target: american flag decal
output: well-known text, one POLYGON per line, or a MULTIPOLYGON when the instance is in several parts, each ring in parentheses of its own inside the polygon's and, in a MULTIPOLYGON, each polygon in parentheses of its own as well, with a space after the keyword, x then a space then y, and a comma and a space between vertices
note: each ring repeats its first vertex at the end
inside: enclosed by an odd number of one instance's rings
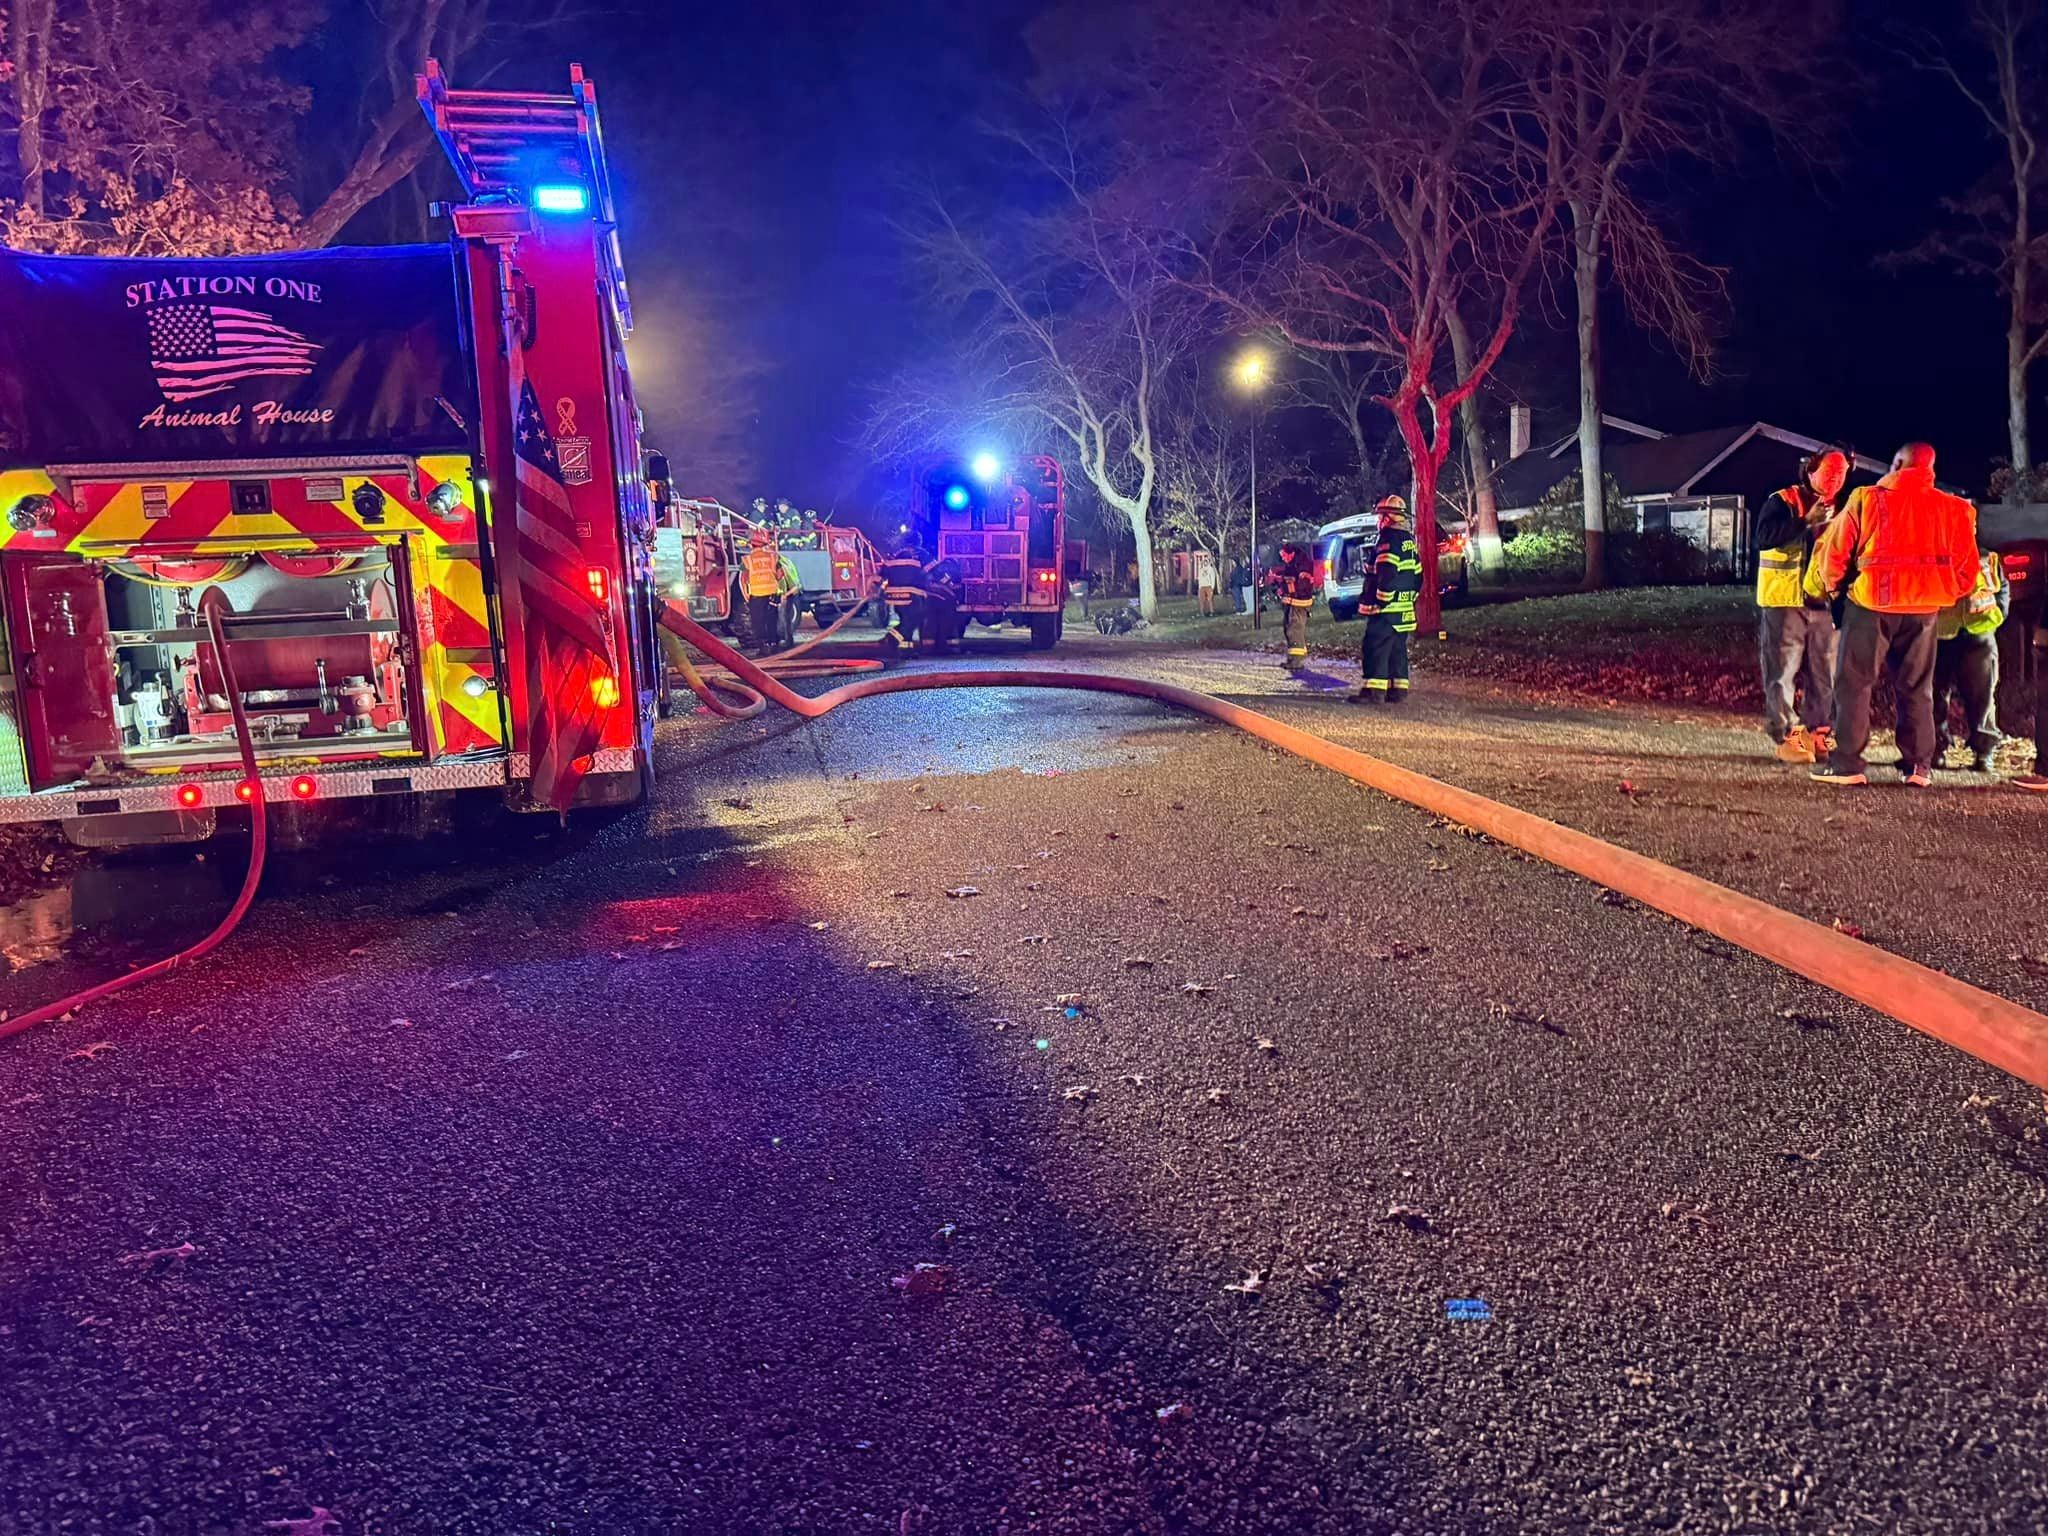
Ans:
POLYGON ((164 305, 149 314, 151 361, 160 390, 170 403, 183 403, 219 393, 246 379, 270 377, 302 377, 308 375, 322 348, 267 314, 231 306, 191 303, 164 305))
POLYGON ((527 642, 528 690, 533 703, 530 754, 534 797, 563 811, 568 807, 600 741, 608 714, 620 701, 609 612, 593 591, 556 442, 547 429, 537 392, 527 376, 522 348, 513 348, 517 485, 514 525, 518 585, 527 642))

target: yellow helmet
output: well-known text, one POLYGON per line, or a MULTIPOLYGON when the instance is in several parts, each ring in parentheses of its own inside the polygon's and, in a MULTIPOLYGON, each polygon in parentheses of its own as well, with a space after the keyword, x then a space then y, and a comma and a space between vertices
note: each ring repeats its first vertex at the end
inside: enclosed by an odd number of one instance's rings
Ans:
POLYGON ((1381 499, 1374 510, 1382 514, 1407 515, 1408 505, 1404 497, 1397 494, 1391 494, 1381 499))

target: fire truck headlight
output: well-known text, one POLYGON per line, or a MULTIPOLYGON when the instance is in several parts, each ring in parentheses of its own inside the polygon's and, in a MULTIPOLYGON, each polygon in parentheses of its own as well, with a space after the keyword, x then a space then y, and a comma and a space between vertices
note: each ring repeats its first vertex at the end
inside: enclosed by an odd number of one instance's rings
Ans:
POLYGON ((478 675, 472 675, 460 685, 462 692, 471 699, 481 699, 491 691, 492 683, 487 679, 478 675))
POLYGON ((7 522, 17 532, 50 526, 54 519, 55 504, 50 496, 39 493, 31 493, 20 498, 7 513, 7 522))
POLYGON ((540 212, 556 214, 577 214, 586 211, 589 205, 589 194, 582 185, 570 183, 537 185, 532 191, 532 206, 540 212))
POLYGON ((994 454, 983 452, 972 461, 972 473, 979 479, 986 483, 993 483, 1000 475, 1002 467, 1001 462, 994 454))
POLYGON ((681 581, 672 584, 669 590, 671 596, 682 598, 689 596, 689 583, 681 581))
POLYGON ((427 508, 437 516, 452 520, 459 518, 463 508, 460 488, 452 482, 444 481, 434 486, 425 499, 427 508))
POLYGON ((382 489, 373 482, 363 481, 351 495, 351 504, 358 517, 366 524, 382 524, 386 497, 382 489))

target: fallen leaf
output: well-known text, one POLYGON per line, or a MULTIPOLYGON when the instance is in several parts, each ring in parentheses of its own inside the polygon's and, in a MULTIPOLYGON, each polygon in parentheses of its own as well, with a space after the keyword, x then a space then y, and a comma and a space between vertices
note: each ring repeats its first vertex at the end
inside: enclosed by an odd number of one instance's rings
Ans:
POLYGON ((1120 840, 1121 834, 1113 830, 1104 833, 1104 841, 1115 841, 1120 840))
POLYGON ((918 813, 946 812, 946 806, 942 803, 935 803, 928 805, 922 805, 914 808, 918 813))
POLYGON ((1096 1095, 1096 1089, 1090 1085, 1073 1085, 1062 1090, 1062 1099, 1068 1102, 1086 1103, 1096 1095))
POLYGON ((986 1026, 998 1032, 1005 1031, 1014 1026, 1014 1020, 1007 1018, 997 1018, 985 1021, 986 1026))
POLYGON ((1155 963, 1150 957, 1138 955, 1124 957, 1122 964, 1127 968, 1140 969, 1151 969, 1155 963))
POLYGON ((1141 1073, 1120 1074, 1119 1081, 1128 1083, 1135 1087, 1143 1087, 1147 1080, 1146 1075, 1141 1073))
POLYGON ((956 1238, 958 1230, 957 1224, 949 1222, 940 1226, 933 1235, 933 1241, 942 1247, 950 1247, 956 1238))
POLYGON ((1193 996, 1203 996, 1211 994, 1214 989, 1210 986, 1193 980, 1182 983, 1180 990, 1183 994, 1193 996))
POLYGON ((1564 1038, 1571 1038, 1568 1031, 1561 1025, 1555 1022, 1545 1013, 1537 1013, 1515 1005, 1489 1001, 1488 1006, 1490 1016, 1539 1028, 1564 1038))
POLYGON ((1864 939, 1864 932, 1858 924, 1838 916, 1833 921, 1831 925, 1834 931, 1852 939, 1860 940, 1864 939))
POLYGON ((979 888, 971 885, 963 885, 948 889, 945 893, 949 898, 962 899, 981 895, 979 888))
POLYGON ((1212 1087, 1205 1092, 1205 1102, 1213 1106, 1228 1106, 1231 1102, 1231 1097, 1229 1091, 1220 1087, 1212 1087))
POLYGON ((1646 1389, 1654 1385, 1656 1378, 1650 1371, 1630 1366, 1624 1373, 1624 1378, 1627 1385, 1635 1389, 1646 1389))
POLYGON ((1193 1409, 1184 1402, 1176 1402, 1156 1410, 1155 1417, 1158 1422, 1192 1419, 1193 1409))
POLYGON ((1703 1226, 1710 1225, 1710 1205, 1702 1204, 1689 1206, 1679 1199, 1673 1198, 1663 1203, 1659 1208, 1660 1215, 1667 1221, 1684 1221, 1703 1226))
POLYGON ((829 929, 831 925, 829 921, 825 920, 818 920, 808 924, 809 928, 814 931, 825 931, 829 929))
POLYGON ((739 797, 727 797, 720 803, 729 808, 745 811, 754 809, 752 800, 739 797))
POLYGON ((356 947, 347 951, 347 958, 355 958, 366 957, 371 954, 371 950, 366 947, 356 947))
POLYGON ((1827 1017, 1805 1013, 1795 1009, 1784 1008, 1777 1010, 1778 1016, 1792 1023, 1803 1032, 1840 1032, 1840 1026, 1827 1017))
POLYGON ((1227 1284, 1222 1288, 1227 1291, 1256 1296, 1263 1293, 1271 1273, 1270 1268, 1253 1268, 1248 1270, 1242 1280, 1227 1284))
POLYGON ((680 925, 660 926, 652 926, 651 932, 658 935, 672 935, 680 932, 680 925))
POLYGON ((1076 992, 1056 994, 1053 1000, 1054 1007, 1079 1007, 1083 1001, 1083 994, 1076 992))
POLYGON ((895 889, 888 892, 892 898, 903 899, 911 897, 913 893, 906 889, 895 889))
POLYGON ((913 1298, 943 1294, 951 1288, 953 1281, 952 1267, 942 1264, 918 1262, 907 1273, 893 1277, 890 1283, 892 1287, 913 1298))
POLYGON ((891 960, 873 960, 866 963, 866 969, 870 971, 891 971, 899 968, 898 962, 891 960))
POLYGON ((106 1041, 99 1041, 87 1045, 68 1054, 64 1060, 84 1060, 90 1062, 97 1061, 100 1056, 118 1048, 114 1042, 106 1041))
POLYGON ((267 1521, 264 1529, 281 1532, 285 1536, 333 1536, 341 1530, 340 1524, 333 1511, 319 1506, 313 1506, 313 1515, 308 1518, 267 1521))
POLYGON ((1276 1054, 1278 1049, 1277 1043, 1269 1037, 1261 1036, 1254 1040, 1255 1049, 1264 1054, 1276 1054))
POLYGON ((1432 858, 1427 863, 1426 868, 1431 872, 1447 872, 1452 868, 1447 862, 1432 858))
POLYGON ((1818 1151, 1803 1150, 1795 1148, 1776 1149, 1775 1156, 1790 1162, 1811 1165, 1819 1162, 1821 1155, 1818 1151))
POLYGON ((1436 1233, 1438 1229, 1432 1216, 1420 1207, 1399 1203, 1389 1205, 1383 1220, 1401 1225, 1413 1231, 1425 1233, 1436 1233))
POLYGON ((1619 782, 1618 787, 1619 792, 1634 799, 1638 792, 1637 788, 1630 780, 1624 779, 1619 782))
POLYGON ((1328 914, 1326 909, 1312 909, 1305 906, 1297 906, 1291 910, 1290 916, 1321 920, 1327 918, 1328 914))
POLYGON ((150 1263, 160 1260, 167 1259, 177 1262, 188 1260, 199 1251, 188 1240, 175 1247, 155 1249, 123 1255, 118 1262, 122 1264, 141 1263, 150 1263))

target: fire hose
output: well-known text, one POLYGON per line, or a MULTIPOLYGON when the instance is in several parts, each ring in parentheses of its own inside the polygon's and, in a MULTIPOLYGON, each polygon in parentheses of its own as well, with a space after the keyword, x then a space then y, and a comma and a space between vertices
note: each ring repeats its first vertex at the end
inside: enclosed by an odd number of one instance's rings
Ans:
POLYGON ((1216 720, 1400 800, 1467 826, 1733 944, 2048 1091, 2048 1016, 1749 896, 1575 830, 1335 743, 1249 709, 1175 685, 1114 675, 1042 670, 955 670, 864 678, 813 697, 801 696, 668 604, 659 615, 661 624, 711 657, 760 696, 811 720, 857 700, 930 689, 985 687, 1080 690, 1153 700, 1216 720))
POLYGON ((257 790, 250 796, 251 842, 248 866, 236 900, 221 921, 203 938, 168 957, 1 1023, 0 1040, 61 1017, 77 1008, 172 971, 204 956, 223 942, 238 925, 254 900, 265 864, 267 818, 251 733, 225 633, 221 609, 210 607, 204 610, 207 631, 230 703, 245 778, 257 790))
MULTIPOLYGON (((1735 891, 1585 834, 1319 737, 1255 711, 1175 685, 1108 674, 1044 670, 959 670, 868 677, 811 697, 797 693, 767 668, 754 664, 669 602, 658 616, 663 627, 719 663, 736 688, 813 720, 854 701, 913 691, 985 687, 1090 691, 1151 700, 1214 719, 1369 787, 1474 829, 1748 951, 2048 1091, 2048 1016, 1735 891)), ((199 958, 218 945, 237 925, 253 900, 263 867, 266 822, 261 794, 252 799, 252 846, 248 872, 234 906, 206 938, 165 959, 0 1025, 2 1039, 199 958)), ((229 690, 245 772, 257 781, 254 752, 218 613, 208 613, 209 635, 229 690)), ((718 685, 690 665, 683 674, 706 704, 724 715, 736 706, 713 697, 718 685)))

